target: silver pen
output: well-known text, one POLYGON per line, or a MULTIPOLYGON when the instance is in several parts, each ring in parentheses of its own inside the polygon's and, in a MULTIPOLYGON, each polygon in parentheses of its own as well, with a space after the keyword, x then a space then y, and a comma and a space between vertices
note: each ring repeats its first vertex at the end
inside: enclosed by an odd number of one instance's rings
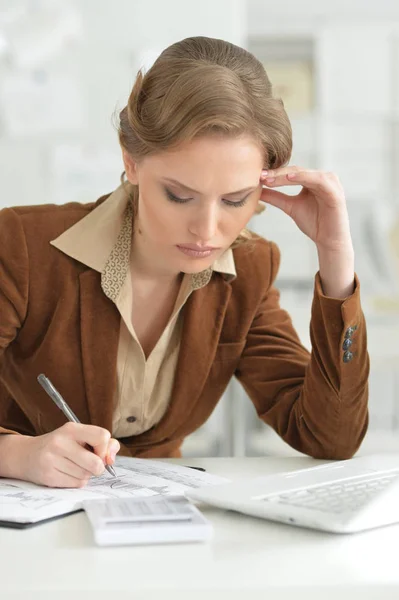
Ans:
MULTIPOLYGON (((64 414, 70 422, 80 423, 79 420, 60 394, 48 378, 44 374, 40 374, 37 379, 40 384, 57 406, 64 414)), ((105 465, 106 470, 114 477, 117 476, 115 471, 111 465, 105 465)))

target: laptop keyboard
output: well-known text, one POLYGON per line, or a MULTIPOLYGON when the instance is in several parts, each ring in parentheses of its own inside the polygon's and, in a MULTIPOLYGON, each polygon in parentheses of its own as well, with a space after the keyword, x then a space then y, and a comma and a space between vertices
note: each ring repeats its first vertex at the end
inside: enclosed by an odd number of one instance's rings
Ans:
POLYGON ((370 501, 376 495, 389 485, 393 480, 399 476, 399 471, 396 471, 377 478, 357 481, 352 479, 340 482, 334 482, 320 485, 310 488, 287 492, 277 495, 262 498, 262 501, 272 504, 288 505, 319 510, 320 511, 332 513, 338 513, 355 511, 370 501))

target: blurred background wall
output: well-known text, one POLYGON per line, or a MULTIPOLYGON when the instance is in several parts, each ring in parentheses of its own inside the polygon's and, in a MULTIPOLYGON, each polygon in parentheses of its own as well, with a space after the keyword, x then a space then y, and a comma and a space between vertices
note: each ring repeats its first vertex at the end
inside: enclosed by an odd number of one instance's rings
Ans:
MULTIPOLYGON (((345 187, 356 254, 356 269, 361 280, 363 305, 367 320, 372 371, 370 381, 370 429, 361 450, 399 449, 399 38, 399 3, 395 0, 334 0, 281 0, 277 3, 270 0, 124 0, 0 0, 0 206, 78 201, 88 203, 118 186, 122 165, 115 127, 116 114, 126 103, 138 67, 149 67, 158 54, 169 44, 194 34, 218 37, 246 47, 262 61, 274 85, 275 94, 282 97, 294 128, 293 164, 336 172, 345 187)), ((233 380, 210 421, 184 442, 186 455, 253 455, 269 453, 294 453, 266 426, 257 419, 252 406, 239 385, 233 380)), ((281 291, 281 304, 289 311, 303 343, 310 348, 308 328, 314 276, 318 266, 315 248, 286 216, 270 206, 266 212, 252 220, 251 228, 278 243, 282 252, 282 263, 277 283, 281 291)), ((285 192, 298 193, 298 188, 289 188, 285 192)))

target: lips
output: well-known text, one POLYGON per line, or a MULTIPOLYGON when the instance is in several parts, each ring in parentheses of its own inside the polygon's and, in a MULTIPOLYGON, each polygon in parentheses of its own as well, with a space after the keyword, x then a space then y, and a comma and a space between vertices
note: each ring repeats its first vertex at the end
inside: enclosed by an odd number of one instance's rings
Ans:
POLYGON ((195 245, 186 246, 180 245, 176 245, 177 249, 181 252, 190 257, 199 259, 202 258, 206 258, 211 256, 213 252, 217 248, 209 247, 199 247, 195 245), (197 249, 200 248, 200 250, 197 249))
POLYGON ((195 244, 185 244, 183 245, 178 245, 179 248, 187 249, 192 250, 198 252, 204 252, 214 250, 216 249, 216 247, 206 246, 199 246, 195 244))

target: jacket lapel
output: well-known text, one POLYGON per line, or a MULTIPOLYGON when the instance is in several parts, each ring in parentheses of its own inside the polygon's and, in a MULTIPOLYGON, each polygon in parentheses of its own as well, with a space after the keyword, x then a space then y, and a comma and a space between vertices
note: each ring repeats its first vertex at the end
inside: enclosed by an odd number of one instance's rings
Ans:
POLYGON ((110 299, 106 297, 101 288, 101 274, 93 270, 89 269, 80 274, 81 341, 84 379, 89 412, 92 424, 112 430, 113 401, 116 387, 116 362, 119 339, 120 321, 120 315, 116 307, 110 299))
MULTIPOLYGON (((231 285, 218 275, 214 274, 208 285, 192 293, 187 302, 184 309, 184 322, 178 362, 172 392, 170 404, 165 414, 157 426, 156 441, 168 437, 181 426, 182 421, 193 409, 200 396, 210 370, 216 351, 227 307, 231 293, 231 285)), ((148 436, 155 442, 154 432, 150 430, 137 437, 138 443, 147 441, 148 436)))

